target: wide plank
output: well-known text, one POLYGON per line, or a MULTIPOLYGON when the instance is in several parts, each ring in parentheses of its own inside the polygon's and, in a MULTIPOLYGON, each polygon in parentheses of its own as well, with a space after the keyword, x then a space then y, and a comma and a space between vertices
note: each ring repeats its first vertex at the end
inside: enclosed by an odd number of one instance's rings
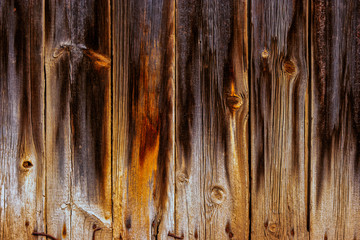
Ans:
POLYGON ((45 213, 44 209, 45 183, 44 145, 45 141, 44 126, 44 96, 45 86, 43 64, 43 1, 20 0, 22 1, 0 1, 0 8, 0 139, 0 239, 32 239, 32 232, 45 231, 45 213))
POLYGON ((311 239, 360 239, 360 183, 359 179, 360 161, 360 2, 355 0, 347 1, 337 0, 333 1, 317 0, 312 2, 311 35, 311 58, 312 66, 311 77, 312 81, 311 90, 311 203, 311 215, 310 224, 311 239))
POLYGON ((201 56, 201 1, 192 0, 186 1, 177 0, 176 3, 176 147, 175 172, 176 176, 175 185, 175 222, 176 230, 174 235, 186 239, 204 239, 205 235, 205 213, 203 181, 204 170, 203 157, 203 131, 202 127, 201 78, 200 74, 201 70, 200 60, 201 56))
POLYGON ((112 237, 111 170, 111 34, 110 0, 84 0, 80 1, 70 0, 64 1, 46 0, 45 5, 46 36, 45 57, 46 79, 46 130, 47 144, 46 148, 47 162, 47 215, 48 233, 60 239, 91 239, 95 231, 96 237, 100 239, 108 239, 112 237))
POLYGON ((114 239, 167 239, 174 229, 174 147, 175 66, 175 2, 171 0, 155 1, 147 0, 129 1, 114 1, 113 8, 113 133, 113 207, 114 211, 113 234, 114 239))
POLYGON ((307 219, 308 193, 307 195, 308 167, 307 125, 308 119, 307 93, 308 79, 308 1, 294 0, 271 1, 251 0, 251 128, 251 239, 308 239, 307 219))
POLYGON ((176 91, 176 138, 176 236, 186 239, 247 239, 249 235, 249 179, 248 156, 248 111, 249 107, 248 72, 247 15, 247 1, 177 1, 176 16, 177 70, 176 91))

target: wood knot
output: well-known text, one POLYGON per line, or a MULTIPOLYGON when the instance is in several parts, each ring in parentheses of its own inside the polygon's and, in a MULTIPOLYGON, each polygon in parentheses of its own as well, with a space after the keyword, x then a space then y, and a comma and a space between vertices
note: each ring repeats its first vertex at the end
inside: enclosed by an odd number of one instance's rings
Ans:
POLYGON ((267 230, 268 226, 268 222, 265 222, 264 225, 264 226, 267 230))
POLYGON ((268 53, 267 49, 264 49, 261 54, 261 56, 263 59, 267 59, 269 56, 269 51, 268 53))
POLYGON ((276 223, 272 223, 271 225, 270 223, 268 230, 273 233, 277 232, 278 226, 276 223))
POLYGON ((129 229, 131 228, 131 217, 130 216, 126 219, 125 224, 126 228, 129 229))
POLYGON ((210 195, 211 201, 215 204, 219 205, 225 200, 226 196, 225 192, 223 188, 219 186, 213 186, 211 190, 211 194, 210 195))
POLYGON ((291 76, 295 75, 297 71, 297 67, 293 60, 288 60, 284 62, 282 66, 283 71, 287 74, 291 76))
POLYGON ((33 165, 31 161, 27 160, 26 160, 24 161, 23 161, 22 165, 25 169, 29 169, 33 167, 33 165))
POLYGON ((181 183, 188 183, 188 177, 186 173, 182 172, 178 172, 177 175, 177 180, 181 183))
POLYGON ((235 112, 236 111, 242 106, 243 102, 242 98, 240 96, 236 95, 229 95, 228 97, 227 95, 226 102, 227 106, 228 106, 231 111, 231 112, 235 112))

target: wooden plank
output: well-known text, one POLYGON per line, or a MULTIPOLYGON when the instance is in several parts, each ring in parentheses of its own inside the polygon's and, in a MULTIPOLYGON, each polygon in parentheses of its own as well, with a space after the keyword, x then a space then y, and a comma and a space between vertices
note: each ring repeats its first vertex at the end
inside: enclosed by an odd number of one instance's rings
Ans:
POLYGON ((331 1, 317 0, 312 3, 311 33, 312 53, 311 57, 312 67, 311 106, 312 111, 311 136, 311 239, 360 239, 360 191, 359 178, 360 146, 360 39, 360 1, 331 1))
POLYGON ((174 229, 174 123, 175 73, 175 2, 171 0, 157 1, 142 0, 138 1, 115 1, 113 13, 113 46, 114 60, 113 67, 113 157, 113 186, 114 195, 113 200, 114 208, 113 238, 118 239, 167 239, 168 232, 172 233, 174 229))
POLYGON ((251 170, 251 239, 308 239, 307 222, 307 150, 307 116, 308 108, 306 103, 308 78, 307 57, 308 31, 307 33, 308 2, 299 0, 269 1, 251 0, 251 24, 252 28, 251 41, 252 56, 251 61, 251 170))
POLYGON ((200 78, 201 66, 200 62, 201 56, 201 1, 191 0, 187 1, 177 0, 176 3, 176 152, 175 213, 175 222, 176 230, 175 235, 187 239, 204 239, 205 235, 205 214, 203 180, 204 171, 203 150, 203 127, 202 122, 201 83, 200 78))
POLYGON ((47 172, 46 183, 47 203, 46 201, 47 225, 47 233, 59 239, 69 239, 71 231, 71 175, 72 169, 71 158, 71 127, 70 123, 71 119, 70 112, 71 90, 71 75, 70 71, 71 59, 70 53, 66 48, 65 44, 70 42, 70 30, 68 12, 65 4, 55 4, 55 1, 47 0, 45 3, 45 62, 46 84, 46 165, 47 172))
POLYGON ((44 142, 44 98, 43 43, 43 1, 25 1, 0 1, 0 8, 0 139, 0 239, 31 239, 32 231, 44 231, 45 227, 44 199, 45 191, 44 142))
POLYGON ((247 1, 177 1, 177 38, 177 68, 176 131, 177 135, 176 174, 176 234, 187 239, 225 239, 229 238, 242 239, 248 239, 249 223, 249 204, 248 145, 248 104, 249 94, 248 90, 247 11, 247 1))
POLYGON ((68 1, 59 2, 54 0, 47 0, 45 4, 46 36, 46 103, 47 167, 47 210, 48 233, 58 238, 81 239, 91 239, 96 228, 102 228, 96 232, 96 238, 107 239, 112 237, 111 223, 112 219, 111 208, 111 80, 110 71, 111 65, 110 4, 109 0, 95 1, 96 0, 68 1))

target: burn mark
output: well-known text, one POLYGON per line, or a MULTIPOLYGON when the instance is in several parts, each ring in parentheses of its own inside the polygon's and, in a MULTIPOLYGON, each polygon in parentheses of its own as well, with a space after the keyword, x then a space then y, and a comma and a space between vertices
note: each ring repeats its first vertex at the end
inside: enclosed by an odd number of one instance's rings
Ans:
MULTIPOLYGON (((265 166, 266 156, 267 150, 265 142, 267 135, 267 127, 268 112, 271 107, 271 100, 272 78, 269 63, 269 61, 263 58, 260 62, 260 76, 256 80, 254 87, 254 93, 255 102, 260 106, 255 108, 254 119, 256 127, 255 131, 256 139, 255 145, 257 154, 256 155, 256 191, 259 191, 261 186, 264 186, 265 166)), ((272 47, 274 53, 276 53, 276 47, 272 47)), ((252 66, 255 67, 255 62, 253 62, 252 66)))
POLYGON ((177 135, 179 146, 179 159, 185 161, 186 170, 184 174, 189 175, 188 168, 191 159, 192 149, 192 143, 193 133, 198 130, 194 129, 195 110, 195 106, 199 99, 197 99, 199 84, 198 61, 200 58, 199 54, 200 48, 199 43, 200 39, 199 26, 200 16, 201 12, 199 11, 200 7, 198 1, 181 1, 179 4, 177 16, 183 27, 177 29, 178 48, 177 52, 179 53, 177 67, 178 71, 177 98, 177 128, 177 135))
MULTIPOLYGON (((107 145, 109 144, 107 124, 109 123, 109 117, 107 111, 110 95, 109 96, 108 74, 94 69, 92 62, 85 58, 81 58, 80 62, 72 61, 76 67, 73 67, 73 82, 71 85, 71 100, 70 104, 72 128, 72 134, 74 149, 76 183, 80 183, 82 176, 86 177, 89 186, 98 186, 86 188, 91 197, 100 196, 105 197, 104 195, 106 172, 108 149, 107 145)), ((82 187, 81 183, 79 186, 82 187)))
POLYGON ((315 122, 316 143, 318 148, 317 174, 316 179, 317 184, 316 199, 318 205, 322 196, 324 181, 329 180, 332 161, 338 160, 338 154, 342 154, 341 158, 348 158, 345 152, 349 150, 353 153, 355 158, 349 161, 354 161, 355 173, 355 178, 359 171, 359 167, 358 163, 360 158, 358 146, 360 142, 359 132, 359 94, 360 90, 359 81, 358 60, 360 55, 358 50, 359 40, 353 36, 359 28, 359 18, 354 16, 356 7, 347 5, 344 5, 344 10, 342 14, 346 14, 349 18, 341 18, 340 22, 334 20, 339 20, 333 10, 336 6, 323 1, 316 1, 314 4, 314 25, 313 29, 314 47, 314 86, 313 91, 315 96, 314 100, 317 106, 316 113, 317 118, 315 122), (341 32, 342 36, 338 36, 339 32, 336 29, 340 26, 348 31, 341 32), (349 147, 353 141, 355 144, 355 148, 349 147), (356 53, 351 56, 351 52, 356 53))
POLYGON ((174 52, 175 48, 174 43, 171 37, 174 31, 173 11, 171 1, 165 1, 162 11, 162 18, 161 29, 167 29, 161 32, 160 46, 162 46, 161 75, 160 89, 162 93, 159 100, 160 120, 160 137, 159 148, 160 154, 158 154, 157 165, 157 174, 156 187, 158 190, 157 198, 160 209, 164 209, 167 200, 168 182, 169 184, 168 174, 173 142, 172 135, 173 132, 172 127, 173 99, 172 101, 173 93, 173 78, 174 58, 175 60, 174 52))

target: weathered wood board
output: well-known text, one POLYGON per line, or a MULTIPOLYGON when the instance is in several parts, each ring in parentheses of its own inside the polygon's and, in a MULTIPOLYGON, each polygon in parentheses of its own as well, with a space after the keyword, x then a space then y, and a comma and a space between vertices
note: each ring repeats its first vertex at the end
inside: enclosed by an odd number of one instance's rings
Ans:
POLYGON ((248 139, 248 101, 249 97, 248 84, 247 12, 247 1, 176 1, 176 47, 177 51, 176 106, 176 212, 176 236, 186 239, 247 239, 249 234, 249 210, 248 139))
POLYGON ((307 222, 307 206, 308 202, 307 187, 308 176, 307 125, 308 108, 307 104, 308 68, 308 1, 287 1, 269 1, 251 0, 251 128, 251 239, 308 239, 307 222))
POLYGON ((95 235, 101 239, 109 239, 112 235, 111 170, 111 25, 110 0, 63 1, 47 0, 45 4, 45 37, 46 115, 47 197, 47 233, 59 239, 90 239, 95 229, 101 228, 95 235))
POLYGON ((360 1, 316 0, 312 1, 288 0, 120 0, 7 0, 0 3, 0 239, 45 239, 33 233, 48 234, 57 239, 320 239, 360 239, 360 234, 360 69, 360 1))
POLYGON ((174 232, 174 173, 175 81, 175 2, 171 0, 156 1, 146 0, 139 1, 114 1, 113 16, 113 50, 114 54, 113 71, 113 170, 114 176, 113 181, 114 227, 113 238, 118 239, 168 239, 168 234, 174 232))
POLYGON ((331 1, 317 0, 312 3, 311 32, 311 61, 312 65, 311 72, 312 81, 311 88, 311 110, 312 114, 311 131, 311 214, 310 225, 311 239, 360 239, 360 180, 359 176, 360 162, 360 1, 331 1))
POLYGON ((45 197, 44 130, 44 91, 45 85, 43 72, 43 26, 42 22, 43 16, 43 1, 0 1, 0 133, 0 239, 31 239, 32 231, 45 231, 45 214, 44 209, 45 197))

